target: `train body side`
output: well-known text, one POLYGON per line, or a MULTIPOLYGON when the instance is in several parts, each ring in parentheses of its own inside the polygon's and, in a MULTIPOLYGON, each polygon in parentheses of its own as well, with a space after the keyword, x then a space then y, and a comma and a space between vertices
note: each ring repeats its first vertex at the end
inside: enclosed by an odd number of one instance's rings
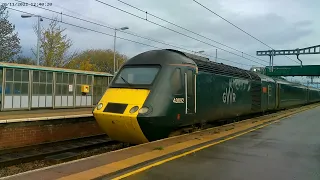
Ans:
POLYGON ((212 73, 202 72, 200 71, 197 76, 197 109, 198 109, 196 117, 198 122, 201 121, 212 121, 220 119, 228 118, 252 113, 252 89, 251 89, 253 81, 249 79, 234 77, 220 75, 216 75, 212 73))
POLYGON ((320 101, 320 90, 315 88, 309 87, 308 90, 308 102, 311 103, 317 102, 320 101))
POLYGON ((277 88, 277 90, 279 94, 277 101, 278 101, 278 105, 277 109, 282 109, 300 105, 307 104, 308 102, 308 92, 307 87, 297 84, 296 84, 281 80, 276 80, 278 90, 277 88))
POLYGON ((261 98, 261 111, 264 112, 276 109, 277 105, 277 96, 278 98, 277 87, 276 82, 271 78, 267 76, 259 74, 258 75, 261 79, 261 88, 260 92, 261 98))

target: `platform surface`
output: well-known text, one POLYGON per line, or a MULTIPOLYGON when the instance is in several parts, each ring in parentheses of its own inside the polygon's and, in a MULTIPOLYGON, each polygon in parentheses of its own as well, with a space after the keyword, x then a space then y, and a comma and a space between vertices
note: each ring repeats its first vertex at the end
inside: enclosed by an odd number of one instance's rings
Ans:
POLYGON ((317 108, 300 113, 287 118, 263 128, 210 147, 174 160, 162 164, 124 178, 130 180, 137 179, 141 180, 148 179, 152 180, 175 179, 193 180, 198 179, 244 180, 268 180, 272 179, 291 180, 320 180, 320 107, 317 108))
POLYGON ((43 109, 39 110, 21 111, 6 111, 0 112, 0 120, 5 120, 18 119, 37 118, 47 117, 64 116, 78 115, 82 115, 87 114, 85 115, 92 114, 92 109, 94 108, 80 108, 72 109, 74 108, 69 108, 67 109, 43 109))
POLYGON ((66 180, 108 179, 122 177, 126 177, 126 179, 244 179, 248 180, 255 179, 292 179, 293 176, 297 179, 320 179, 317 175, 320 166, 320 129, 320 117, 317 121, 317 115, 320 110, 320 103, 317 104, 268 115, 262 117, 245 120, 240 123, 236 123, 170 138, 139 145, 56 165, 3 178, 4 179, 15 179, 32 180, 36 179, 51 180, 55 179, 66 180))

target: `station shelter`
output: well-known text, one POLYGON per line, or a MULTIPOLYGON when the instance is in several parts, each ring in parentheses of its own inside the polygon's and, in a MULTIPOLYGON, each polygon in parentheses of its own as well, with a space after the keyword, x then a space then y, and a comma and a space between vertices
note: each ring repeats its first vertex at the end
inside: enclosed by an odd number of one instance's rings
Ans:
POLYGON ((43 108, 51 109, 64 108, 94 107, 100 100, 113 76, 112 74, 101 72, 85 71, 69 69, 38 66, 0 62, 0 111, 17 110, 29 110, 43 108))

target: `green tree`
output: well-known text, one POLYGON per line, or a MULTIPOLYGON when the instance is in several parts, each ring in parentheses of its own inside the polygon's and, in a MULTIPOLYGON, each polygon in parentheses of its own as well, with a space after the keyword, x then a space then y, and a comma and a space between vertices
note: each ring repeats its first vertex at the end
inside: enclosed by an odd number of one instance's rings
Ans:
POLYGON ((34 61, 32 58, 19 55, 14 61, 15 63, 22 64, 32 65, 36 65, 35 59, 34 61))
MULTIPOLYGON (((83 70, 87 70, 103 72, 113 73, 114 65, 114 59, 113 61, 114 54, 112 50, 108 49, 89 49, 91 50, 86 50, 80 53, 76 56, 68 63, 67 63, 65 67, 67 68, 83 70)), ((118 61, 119 67, 120 68, 124 62, 128 59, 128 57, 124 55, 117 52, 116 53, 116 60, 118 61)))
POLYGON ((8 16, 8 11, 6 11, 6 7, 4 5, 0 5, 0 61, 12 62, 15 56, 21 52, 20 40, 18 37, 18 32, 14 33, 15 27, 15 25, 12 25, 8 20, 9 14, 8 16))
POLYGON ((98 71, 94 68, 96 67, 92 64, 91 65, 90 59, 77 60, 73 59, 75 60, 72 60, 68 63, 67 63, 65 67, 68 68, 81 70, 90 71, 98 71))
MULTIPOLYGON (((71 58, 73 58, 68 55, 68 51, 71 47, 72 45, 72 41, 67 37, 68 36, 63 34, 66 29, 59 26, 57 18, 54 18, 50 23, 48 28, 46 29, 41 29, 41 34, 40 43, 41 41, 40 50, 40 64, 44 66, 55 67, 63 67, 67 61, 71 58)), ((37 28, 35 25, 34 29, 37 34, 37 28)), ((35 50, 34 49, 33 52, 36 56, 35 50)))

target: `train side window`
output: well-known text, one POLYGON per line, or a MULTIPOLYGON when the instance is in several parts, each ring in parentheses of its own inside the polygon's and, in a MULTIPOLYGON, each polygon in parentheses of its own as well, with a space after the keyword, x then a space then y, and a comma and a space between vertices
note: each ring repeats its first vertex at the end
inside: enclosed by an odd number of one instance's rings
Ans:
POLYGON ((189 95, 193 95, 193 88, 194 90, 193 86, 194 88, 193 79, 194 79, 193 76, 193 71, 192 70, 188 70, 187 73, 187 77, 188 79, 187 84, 188 88, 187 86, 188 94, 189 95))
POLYGON ((171 81, 172 93, 175 94, 182 94, 183 92, 182 81, 181 74, 181 70, 180 68, 176 68, 171 77, 171 81))

